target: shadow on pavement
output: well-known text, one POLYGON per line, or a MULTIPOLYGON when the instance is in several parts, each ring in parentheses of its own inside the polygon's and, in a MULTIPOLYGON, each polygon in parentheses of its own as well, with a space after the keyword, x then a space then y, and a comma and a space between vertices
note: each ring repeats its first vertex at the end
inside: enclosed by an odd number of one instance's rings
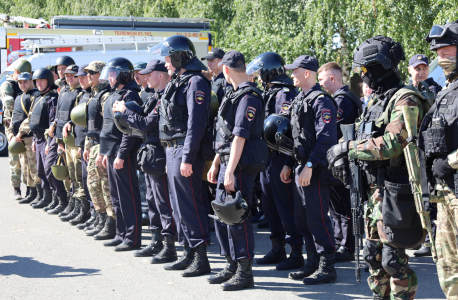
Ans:
POLYGON ((16 275, 27 278, 50 278, 69 277, 73 277, 93 275, 101 270, 95 269, 91 269, 81 268, 79 269, 67 266, 49 265, 51 264, 42 263, 29 257, 20 257, 12 255, 0 257, 0 275, 8 276, 11 275, 16 275), (76 273, 74 274, 61 274, 63 273, 76 273), (1 262, 3 261, 9 261, 9 263, 1 262))

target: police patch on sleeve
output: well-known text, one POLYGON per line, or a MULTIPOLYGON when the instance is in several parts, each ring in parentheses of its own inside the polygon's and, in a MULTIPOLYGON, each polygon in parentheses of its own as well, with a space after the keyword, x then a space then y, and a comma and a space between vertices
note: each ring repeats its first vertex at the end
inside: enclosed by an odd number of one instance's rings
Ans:
POLYGON ((337 120, 340 120, 342 118, 343 114, 343 110, 339 108, 337 112, 337 120))
POLYGON ((322 109, 321 113, 322 117, 322 120, 326 123, 330 123, 330 122, 332 118, 331 112, 330 109, 322 109))
POLYGON ((158 112, 159 107, 160 109, 161 101, 159 100, 156 105, 154 109, 153 110, 153 114, 156 114, 157 116, 158 112))
POLYGON ((246 113, 246 118, 247 116, 248 121, 252 121, 254 119, 256 112, 256 108, 252 107, 253 106, 248 106, 246 113))
POLYGON ((203 103, 204 101, 205 93, 202 91, 196 91, 195 98, 196 101, 199 105, 203 103))
POLYGON ((283 112, 281 113, 286 113, 288 110, 291 104, 291 102, 289 101, 284 101, 282 105, 281 111, 283 112))

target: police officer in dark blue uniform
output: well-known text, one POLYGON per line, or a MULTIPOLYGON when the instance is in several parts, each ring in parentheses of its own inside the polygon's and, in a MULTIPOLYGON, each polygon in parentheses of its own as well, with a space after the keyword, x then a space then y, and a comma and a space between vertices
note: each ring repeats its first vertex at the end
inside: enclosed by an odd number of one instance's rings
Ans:
POLYGON ((116 246, 114 251, 128 251, 138 249, 141 245, 141 202, 137 176, 134 162, 139 144, 140 140, 136 137, 123 134, 114 124, 113 104, 117 101, 129 102, 134 101, 141 105, 142 103, 138 93, 140 89, 133 79, 134 68, 131 62, 127 59, 118 57, 109 61, 102 71, 100 79, 109 81, 113 91, 111 95, 108 97, 104 106, 104 121, 102 130, 100 136, 100 152, 96 160, 96 166, 101 164, 107 168, 110 191, 110 195, 116 216, 116 235, 114 239, 103 244, 106 246, 116 246))
MULTIPOLYGON (((247 81, 245 61, 243 54, 234 50, 226 53, 221 63, 224 67, 223 73, 227 81, 233 85, 233 90, 227 93, 218 112, 218 118, 215 130, 216 132, 215 150, 217 154, 208 174, 208 182, 219 183, 215 201, 223 203, 224 195, 239 190, 244 198, 250 206, 255 179, 257 174, 249 171, 250 167, 242 170, 239 164, 244 156, 259 156, 251 144, 260 141, 266 143, 262 138, 262 134, 264 111, 264 103, 262 97, 262 91, 256 88, 256 84, 247 81)), ((221 283, 223 290, 237 290, 254 286, 252 267, 254 252, 254 234, 250 216, 242 224, 228 225, 215 221, 216 232, 220 245, 220 254, 227 258, 227 266, 220 272, 206 279, 211 283, 221 283)))
MULTIPOLYGON (((348 86, 342 83, 342 70, 340 66, 337 62, 329 62, 320 67, 318 71, 318 79, 320 84, 327 93, 332 94, 337 104, 337 138, 339 139, 343 136, 339 125, 348 124, 353 124, 362 112, 362 103, 358 97, 350 91, 348 86)), ((350 190, 345 188, 343 183, 339 182, 331 188, 330 209, 330 214, 334 222, 334 236, 336 241, 337 249, 335 256, 335 261, 340 262, 351 261, 355 259, 355 250, 352 221, 350 190)))
MULTIPOLYGON (((304 260, 302 254, 303 238, 297 229, 294 219, 294 187, 292 182, 288 183, 283 183, 280 178, 280 173, 283 168, 286 157, 286 155, 274 150, 269 150, 270 158, 267 170, 261 173, 261 184, 263 192, 262 197, 262 207, 271 231, 272 250, 262 258, 257 260, 257 264, 277 264, 276 270, 291 270, 301 268, 304 264, 304 260), (291 247, 291 256, 287 259, 285 248, 286 241, 291 247)), ((292 80, 286 73, 285 63, 282 57, 276 53, 272 52, 267 52, 260 55, 256 58, 248 65, 247 70, 248 75, 259 73, 263 85, 265 89, 263 97, 266 104, 265 119, 272 114, 281 114, 287 112, 293 100, 298 95, 292 80)))
POLYGON ((52 197, 52 192, 51 188, 53 185, 48 181, 47 174, 51 173, 51 165, 47 159, 47 156, 49 150, 48 145, 52 139, 52 137, 48 137, 48 141, 45 136, 45 132, 54 121, 58 96, 54 89, 58 88, 57 87, 54 82, 54 77, 51 71, 46 68, 39 68, 33 73, 32 80, 40 92, 40 96, 35 99, 33 106, 31 106, 29 113, 29 126, 34 136, 32 149, 35 149, 37 160, 37 173, 41 180, 43 191, 43 197, 36 203, 31 202, 32 208, 43 208, 50 204, 52 197))
POLYGON ((123 102, 117 102, 113 107, 113 111, 122 113, 122 118, 131 126, 143 132, 143 137, 144 143, 140 151, 148 152, 155 157, 155 161, 151 163, 156 169, 157 174, 149 174, 145 173, 146 185, 147 190, 146 195, 148 203, 150 228, 152 235, 152 242, 140 251, 136 251, 134 255, 139 257, 152 256, 151 263, 155 264, 172 262, 176 260, 177 256, 175 247, 176 225, 173 215, 177 218, 177 214, 172 211, 169 196, 168 180, 165 171, 165 152, 159 140, 159 119, 160 99, 169 80, 168 70, 165 66, 165 62, 160 60, 152 60, 146 67, 138 73, 147 76, 148 86, 156 92, 147 99, 143 106, 143 112, 146 117, 141 116, 125 106, 123 102))
POLYGON ((167 67, 172 77, 171 81, 167 86, 161 99, 159 128, 161 141, 166 149, 167 167, 167 173, 170 189, 170 200, 172 204, 172 209, 177 211, 179 220, 177 229, 179 243, 184 246, 183 255, 176 261, 163 267, 167 270, 185 270, 180 274, 184 277, 196 276, 212 272, 207 256, 207 243, 210 237, 205 209, 202 197, 201 184, 205 163, 200 150, 209 115, 211 87, 210 82, 200 73, 207 69, 195 55, 196 51, 192 42, 184 36, 177 35, 168 38, 163 42, 152 48, 153 54, 163 55, 167 67))
POLYGON ((143 103, 146 103, 150 97, 154 94, 154 89, 152 89, 148 86, 147 81, 147 75, 140 72, 145 69, 147 67, 147 63, 145 62, 139 62, 135 64, 134 65, 134 78, 138 85, 140 86, 141 90, 139 93, 140 97, 141 98, 143 103))
MULTIPOLYGON (((307 254, 307 264, 297 272, 290 273, 288 277, 298 280, 303 280, 305 284, 318 284, 337 281, 334 263, 335 241, 331 221, 328 215, 329 208, 330 188, 327 181, 331 181, 332 173, 328 175, 326 154, 327 150, 337 142, 337 129, 336 125, 337 105, 331 96, 322 90, 316 82, 316 73, 318 69, 318 62, 314 57, 303 55, 284 68, 293 70, 292 76, 295 86, 302 89, 301 93, 297 96, 290 107, 291 125, 294 142, 295 172, 296 191, 295 196, 295 219, 299 232, 304 236, 307 254)), ((280 175, 283 182, 287 183, 291 182, 290 176, 292 168, 292 162, 288 158, 280 175)))

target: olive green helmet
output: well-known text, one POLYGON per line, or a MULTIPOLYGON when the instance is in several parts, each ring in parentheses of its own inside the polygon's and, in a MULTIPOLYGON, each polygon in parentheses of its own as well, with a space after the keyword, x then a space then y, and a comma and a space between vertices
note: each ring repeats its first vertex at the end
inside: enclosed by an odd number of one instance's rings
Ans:
POLYGON ((80 103, 80 104, 74 107, 71 112, 71 120, 77 125, 83 127, 87 127, 87 103, 80 103))
POLYGON ((19 72, 20 73, 27 72, 31 74, 32 72, 32 67, 30 62, 24 59, 17 59, 13 64, 13 68, 19 72))
POLYGON ((60 155, 56 165, 54 165, 51 167, 52 171, 53 174, 56 179, 61 181, 65 180, 69 178, 69 172, 66 161, 65 154, 61 155, 60 155), (61 162, 61 161, 63 161, 62 165, 61 162))
POLYGON ((64 140, 65 145, 72 147, 76 147, 75 138, 75 134, 74 136, 73 130, 68 132, 68 136, 67 137, 63 137, 63 142, 64 140))
POLYGON ((26 148, 23 142, 15 142, 17 141, 13 138, 9 143, 8 148, 9 152, 14 155, 22 154, 22 153, 26 152, 26 148))

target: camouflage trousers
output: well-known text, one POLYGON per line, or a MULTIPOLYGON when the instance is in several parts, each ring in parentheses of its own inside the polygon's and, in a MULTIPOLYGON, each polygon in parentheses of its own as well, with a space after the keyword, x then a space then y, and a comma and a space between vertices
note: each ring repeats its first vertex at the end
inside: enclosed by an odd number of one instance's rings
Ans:
POLYGON ((445 202, 436 204, 438 211, 436 224, 437 228, 436 235, 436 246, 438 258, 437 265, 439 281, 442 289, 445 295, 448 300, 458 300, 458 253, 457 246, 458 224, 458 199, 456 198, 454 193, 449 190, 444 191, 445 202))
POLYGON ((375 260, 379 268, 373 268, 368 262, 370 275, 367 280, 370 288, 373 292, 381 297, 386 297, 390 296, 392 300, 409 300, 414 299, 418 286, 418 282, 416 274, 408 265, 409 257, 404 251, 389 244, 384 231, 382 209, 383 198, 378 188, 372 188, 369 193, 369 199, 365 213, 365 227, 367 240, 364 252, 370 252, 367 248, 369 244, 374 245, 375 254, 375 260), (399 269, 398 277, 392 277, 382 265, 383 253, 389 253, 393 258, 397 258, 396 264, 403 267, 399 269), (394 252, 399 251, 399 255, 394 252))
POLYGON ((100 213, 107 213, 108 216, 115 218, 115 213, 112 204, 109 187, 108 176, 107 169, 103 167, 97 167, 95 163, 96 158, 99 153, 100 145, 95 145, 87 149, 89 153, 89 161, 87 167, 87 185, 95 210, 100 213))
POLYGON ((63 182, 65 189, 67 192, 67 193, 71 191, 72 187, 72 183, 71 179, 65 179, 67 180, 63 180, 63 182))
POLYGON ((15 188, 19 188, 21 184, 21 167, 20 162, 19 155, 14 155, 10 153, 9 154, 10 176, 11 176, 11 185, 15 188))
POLYGON ((22 138, 26 148, 26 152, 19 155, 19 159, 21 168, 22 178, 22 182, 26 185, 30 187, 34 187, 38 184, 41 184, 41 180, 37 174, 37 165, 36 154, 32 150, 32 144, 33 142, 32 137, 22 138))
MULTIPOLYGON (((71 181, 73 185, 73 197, 80 200, 86 200, 86 196, 84 190, 82 182, 82 175, 81 156, 82 155, 78 154, 79 147, 74 147, 66 146, 66 156, 70 177, 71 181)), ((67 193, 69 191, 66 186, 67 193)), ((65 186, 65 180, 64 183, 65 186)))

